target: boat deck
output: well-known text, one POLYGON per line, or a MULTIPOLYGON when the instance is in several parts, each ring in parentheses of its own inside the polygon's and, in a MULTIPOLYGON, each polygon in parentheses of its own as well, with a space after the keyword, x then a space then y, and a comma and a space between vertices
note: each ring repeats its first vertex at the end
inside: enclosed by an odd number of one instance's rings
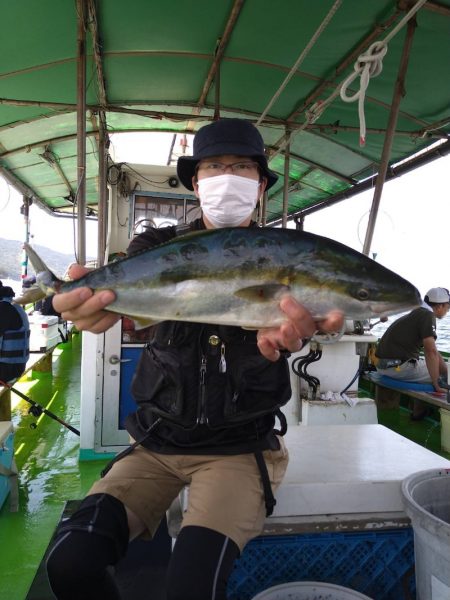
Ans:
MULTIPOLYGON (((79 446, 78 437, 47 416, 41 415, 37 420, 28 413, 29 405, 23 400, 14 405, 12 418, 15 430, 15 457, 19 472, 19 490, 20 508, 18 513, 10 513, 7 500, 0 512, 0 565, 1 577, 0 600, 50 600, 51 596, 47 595, 43 573, 38 569, 61 515, 73 505, 66 501, 75 501, 83 497, 104 466, 105 460, 78 462, 79 446)), ((53 353, 53 373, 34 373, 30 379, 26 377, 16 383, 18 389, 74 426, 79 427, 80 367, 81 335, 74 335, 71 342, 59 345, 53 353)), ((381 423, 449 459, 450 455, 440 451, 440 423, 429 418, 419 422, 410 421, 408 411, 401 409, 384 412, 378 415, 381 423)), ((148 566, 152 561, 159 576, 158 585, 163 581, 168 537, 162 530, 160 545, 164 550, 158 565, 151 560, 153 550, 150 544, 145 547, 151 558, 145 562, 148 577, 148 566)), ((125 562, 121 567, 121 575, 131 597, 136 600, 141 596, 129 584, 132 578, 128 569, 129 563, 125 562)), ((163 591, 155 589, 155 599, 163 598, 163 591)), ((134 562, 133 552, 140 550, 130 548, 129 561, 134 562)))
MULTIPOLYGON (((45 415, 35 418, 28 413, 30 405, 12 393, 12 420, 15 430, 15 458, 19 473, 19 512, 10 514, 7 500, 0 511, 0 563, 1 575, 0 600, 24 600, 46 548, 63 511, 67 499, 81 498, 96 478, 104 463, 100 461, 82 464, 78 462, 79 443, 76 435, 45 415)), ((33 400, 75 426, 79 426, 80 368, 80 335, 74 335, 72 341, 58 346, 53 352, 52 372, 33 372, 30 379, 26 376, 15 384, 19 391, 30 396, 33 400)))

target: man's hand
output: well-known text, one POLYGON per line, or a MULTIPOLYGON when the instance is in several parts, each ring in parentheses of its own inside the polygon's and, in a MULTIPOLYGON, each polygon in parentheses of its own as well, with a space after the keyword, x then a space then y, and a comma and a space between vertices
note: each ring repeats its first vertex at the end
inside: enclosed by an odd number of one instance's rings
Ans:
MULTIPOLYGON (((62 318, 73 322, 78 330, 85 330, 94 333, 101 333, 107 330, 120 319, 120 315, 102 310, 108 305, 115 300, 115 293, 109 290, 105 290, 94 293, 90 288, 84 287, 64 293, 56 294, 53 298, 53 307, 61 314, 62 318)), ((78 279, 85 275, 89 270, 79 265, 72 265, 69 269, 69 276, 73 279, 78 279)))
POLYGON ((280 350, 284 349, 294 353, 302 348, 302 339, 311 337, 319 330, 325 333, 330 333, 339 332, 342 328, 344 321, 344 316, 340 310, 330 311, 325 320, 319 321, 315 321, 308 310, 300 304, 291 296, 286 296, 280 302, 280 307, 287 317, 287 321, 277 328, 260 329, 257 335, 258 347, 260 351, 268 360, 275 361, 280 357, 280 350))
POLYGON ((434 392, 432 393, 446 394, 447 392, 447 390, 442 388, 438 386, 434 386, 434 392))
POLYGON ((426 365, 434 388, 436 393, 446 393, 446 390, 439 385, 439 376, 445 374, 445 378, 447 374, 446 365, 436 346, 435 339, 430 336, 422 340, 424 350, 426 365))
POLYGON ((440 384, 439 380, 435 382, 432 382, 432 384, 434 388, 435 393, 446 394, 447 392, 447 390, 446 389, 441 387, 440 384))

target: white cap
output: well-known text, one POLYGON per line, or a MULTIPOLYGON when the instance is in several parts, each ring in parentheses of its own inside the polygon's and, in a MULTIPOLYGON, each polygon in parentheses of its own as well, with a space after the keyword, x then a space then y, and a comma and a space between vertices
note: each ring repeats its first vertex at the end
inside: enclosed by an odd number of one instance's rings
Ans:
POLYGON ((433 303, 450 303, 450 294, 448 289, 440 287, 436 287, 430 289, 425 296, 425 301, 433 303))

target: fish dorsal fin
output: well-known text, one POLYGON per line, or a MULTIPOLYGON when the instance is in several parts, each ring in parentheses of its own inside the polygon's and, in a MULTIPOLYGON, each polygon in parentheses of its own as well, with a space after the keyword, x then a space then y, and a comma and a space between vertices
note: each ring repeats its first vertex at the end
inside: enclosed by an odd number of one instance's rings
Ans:
POLYGON ((267 302, 275 299, 279 299, 282 294, 290 293, 290 287, 283 284, 275 283, 277 284, 264 284, 246 287, 238 289, 235 293, 236 296, 252 302, 267 302))

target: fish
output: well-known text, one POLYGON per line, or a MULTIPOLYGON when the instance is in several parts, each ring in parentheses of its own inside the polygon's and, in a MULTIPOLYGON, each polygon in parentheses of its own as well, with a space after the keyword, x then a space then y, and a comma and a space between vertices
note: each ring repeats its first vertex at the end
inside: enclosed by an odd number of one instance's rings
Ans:
POLYGON ((191 232, 149 249, 143 250, 90 271, 80 279, 64 282, 55 276, 30 245, 25 244, 25 249, 36 273, 36 281, 45 295, 70 291, 85 286, 95 291, 113 290, 117 298, 105 309, 135 320, 137 329, 168 320, 239 326, 249 330, 280 326, 287 318, 279 306, 281 298, 289 294, 307 308, 316 320, 323 319, 333 308, 342 311, 346 319, 361 320, 384 317, 409 310, 421 304, 420 293, 409 281, 361 253, 337 241, 308 232, 282 228, 236 227, 191 232))

